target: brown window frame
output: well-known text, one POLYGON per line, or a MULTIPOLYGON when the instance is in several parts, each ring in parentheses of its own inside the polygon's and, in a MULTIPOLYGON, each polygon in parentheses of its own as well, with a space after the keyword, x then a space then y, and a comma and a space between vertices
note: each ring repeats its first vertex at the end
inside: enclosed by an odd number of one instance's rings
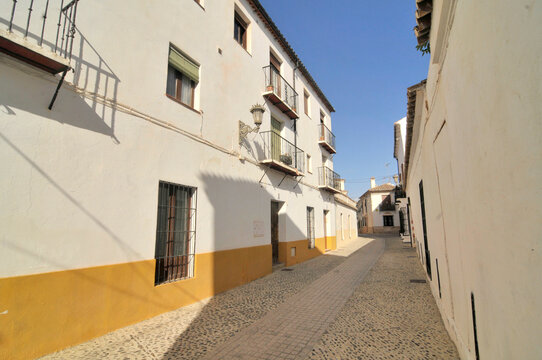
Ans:
POLYGON ((167 93, 167 88, 166 90, 166 94, 169 98, 178 102, 183 105, 188 107, 194 110, 194 103, 196 83, 194 80, 189 79, 191 84, 191 100, 189 105, 181 100, 182 88, 182 78, 187 76, 181 72, 170 65, 168 65, 168 77, 170 69, 174 70, 175 78, 175 94, 171 94, 167 93))
POLYGON ((194 265, 196 233, 197 188, 161 181, 159 183, 157 225, 155 251, 155 286, 162 284, 181 280, 194 277, 194 265), (184 193, 187 197, 186 202, 182 203, 178 202, 176 196, 184 193), (177 245, 184 245, 185 245, 178 249, 177 245), (176 252, 182 253, 175 256, 176 252), (179 207, 180 203, 183 207, 179 207), (180 215, 176 214, 180 211, 180 215))
POLYGON ((247 39, 248 25, 244 19, 239 15, 237 11, 235 11, 234 16, 234 34, 233 36, 237 43, 238 42, 246 51, 247 49, 247 39), (243 29, 242 33, 237 29, 243 29), (237 31, 237 35, 236 37, 236 33, 237 31))

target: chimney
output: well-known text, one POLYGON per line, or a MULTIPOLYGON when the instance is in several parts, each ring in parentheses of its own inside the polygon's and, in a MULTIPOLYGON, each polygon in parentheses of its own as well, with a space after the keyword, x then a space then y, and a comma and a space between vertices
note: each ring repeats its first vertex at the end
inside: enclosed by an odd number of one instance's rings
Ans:
POLYGON ((371 189, 375 187, 376 185, 375 181, 375 177, 371 177, 370 179, 371 183, 371 189))

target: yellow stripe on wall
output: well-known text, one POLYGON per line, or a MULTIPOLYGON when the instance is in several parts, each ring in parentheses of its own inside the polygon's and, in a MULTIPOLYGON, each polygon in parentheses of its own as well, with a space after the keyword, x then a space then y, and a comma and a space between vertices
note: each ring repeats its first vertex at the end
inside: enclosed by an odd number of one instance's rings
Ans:
POLYGON ((102 335, 114 330, 193 303, 271 273, 271 245, 260 246, 195 255, 195 278, 154 286, 155 260, 142 261, 0 279, 0 308, 9 311, 0 317, 0 359, 23 359, 34 358, 102 335))
MULTIPOLYGON (((269 274, 272 270, 272 255, 271 244, 195 255, 195 278, 154 286, 155 260, 151 260, 6 278, 0 279, 0 308, 9 312, 0 316, 0 359, 25 359, 38 357, 97 337, 117 329, 190 304, 269 274)), ((308 249, 308 240, 279 243, 279 260, 290 266, 315 257, 325 252, 325 238, 317 238, 314 249, 308 249), (296 256, 291 256, 291 247, 296 247, 296 256)), ((336 249, 336 237, 327 237, 328 249, 336 249)))

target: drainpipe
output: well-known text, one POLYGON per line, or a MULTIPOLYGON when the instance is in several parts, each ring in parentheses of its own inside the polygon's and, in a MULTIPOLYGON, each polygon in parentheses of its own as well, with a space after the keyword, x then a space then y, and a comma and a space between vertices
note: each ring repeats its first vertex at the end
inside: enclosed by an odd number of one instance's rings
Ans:
MULTIPOLYGON (((294 134, 294 141, 295 151, 296 151, 294 163, 296 168, 297 168, 297 119, 294 119, 294 128, 293 126, 294 134)), ((295 92, 296 90, 295 82, 296 76, 296 70, 298 69, 299 65, 299 60, 298 62, 297 60, 296 65, 293 70, 293 88, 295 92)), ((296 100, 299 101, 299 99, 296 100)))

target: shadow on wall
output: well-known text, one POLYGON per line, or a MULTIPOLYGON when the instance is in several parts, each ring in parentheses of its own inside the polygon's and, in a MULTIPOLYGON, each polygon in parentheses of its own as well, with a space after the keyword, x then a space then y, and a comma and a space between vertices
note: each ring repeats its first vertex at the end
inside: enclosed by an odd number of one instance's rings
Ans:
MULTIPOLYGON (((232 250, 215 252, 212 266, 213 270, 214 294, 253 280, 271 272, 272 260, 271 237, 271 201, 276 200, 270 192, 265 189, 270 185, 260 184, 257 179, 251 180, 230 177, 209 173, 203 173, 199 176, 203 185, 203 190, 212 207, 209 219, 198 219, 199 229, 203 226, 209 226, 213 229, 210 238, 214 239, 214 249, 232 249, 232 250)), ((297 227, 286 209, 279 217, 279 241, 306 239, 306 232, 297 227)), ((266 178, 275 188, 281 179, 273 174, 266 178)), ((295 183, 291 180, 286 180, 281 184, 281 188, 292 187, 295 183)), ((302 192, 297 185, 296 193, 302 192)), ((279 258, 287 255, 279 254, 279 258)))
MULTIPOLYGON (((64 86, 61 88, 52 110, 47 110, 61 76, 59 75, 54 76, 25 64, 23 69, 31 67, 40 78, 39 83, 36 77, 25 71, 19 72, 9 71, 1 76, 6 84, 15 84, 20 86, 12 86, 5 92, 0 100, 0 105, 12 108, 12 115, 16 115, 16 108, 58 122, 109 136, 117 143, 119 142, 115 135, 115 122, 116 112, 115 108, 111 108, 98 101, 100 97, 109 97, 114 104, 116 102, 120 80, 102 57, 77 27, 76 31, 71 61, 73 74, 72 81, 73 85, 86 92, 88 100, 64 86)), ((41 36, 30 31, 27 37, 37 43, 41 36)), ((54 49, 55 44, 44 38, 42 47, 54 49)), ((25 30, 17 24, 13 24, 13 32, 22 34, 25 30)), ((0 24, 7 26, 10 21, 0 16, 0 24)), ((66 82, 70 82, 70 76, 66 76, 66 82)))

